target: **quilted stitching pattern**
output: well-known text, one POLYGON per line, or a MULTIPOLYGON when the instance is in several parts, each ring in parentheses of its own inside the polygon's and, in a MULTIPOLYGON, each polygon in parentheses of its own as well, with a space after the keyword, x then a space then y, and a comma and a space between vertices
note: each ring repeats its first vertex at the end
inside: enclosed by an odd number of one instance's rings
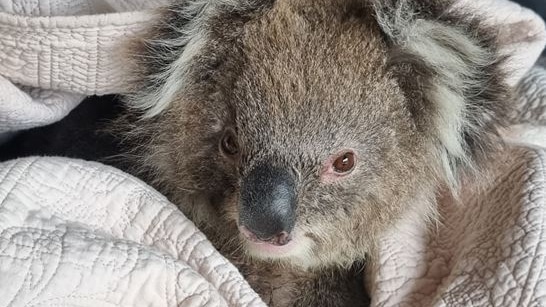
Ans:
POLYGON ((142 28, 143 24, 149 20, 150 13, 142 11, 133 11, 100 15, 73 16, 111 11, 148 8, 154 5, 158 5, 164 0, 150 1, 79 0, 69 1, 0 0, 0 137, 8 132, 45 125, 58 121, 70 112, 86 95, 116 93, 124 91, 127 76, 118 52, 124 39, 142 28))
MULTIPOLYGON (((512 117, 516 123, 523 123, 546 126, 546 69, 542 66, 534 66, 531 70, 522 80, 518 88, 518 92, 523 94, 518 96, 515 112, 512 117)), ((543 58, 539 61, 543 64, 546 64, 546 58, 543 58)))
POLYGON ((162 196, 138 180, 117 170, 100 164, 59 158, 30 158, 0 164, 0 286, 0 306, 261 306, 265 306, 235 268, 219 254, 193 224, 162 196))
POLYGON ((418 225, 401 225, 386 237, 380 255, 381 263, 371 270, 373 306, 546 306, 546 150, 514 147, 506 152, 490 167, 494 180, 478 188, 467 187, 463 190, 460 204, 448 198, 443 201, 440 210, 442 217, 435 231, 429 232, 418 225))
POLYGON ((121 56, 118 51, 122 48, 121 43, 136 31, 141 30, 142 24, 150 19, 150 14, 138 12, 114 13, 110 14, 60 17, 27 17, 17 16, 0 12, 0 28, 2 48, 0 50, 0 71, 14 83, 40 88, 88 95, 118 93, 126 87, 124 82, 128 79, 121 56))

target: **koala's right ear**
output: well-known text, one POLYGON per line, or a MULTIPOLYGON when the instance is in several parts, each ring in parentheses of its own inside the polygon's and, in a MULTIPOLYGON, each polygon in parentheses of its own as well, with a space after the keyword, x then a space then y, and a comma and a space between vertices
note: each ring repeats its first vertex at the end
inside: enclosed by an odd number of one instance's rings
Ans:
POLYGON ((389 66, 397 77, 408 98, 409 109, 417 126, 431 141, 442 163, 442 171, 447 183, 453 187, 457 185, 457 176, 461 171, 475 169, 480 159, 499 144, 497 128, 505 123, 507 105, 510 101, 510 90, 505 81, 505 73, 502 69, 503 58, 499 55, 496 43, 495 31, 487 28, 478 20, 454 13, 450 8, 452 1, 432 0, 385 0, 378 1, 374 7, 378 23, 386 38, 390 49, 389 66))
POLYGON ((209 59, 213 57, 213 52, 221 52, 217 50, 203 50, 209 44, 214 43, 214 38, 215 27, 221 27, 234 21, 250 11, 258 9, 266 5, 269 1, 237 0, 181 0, 174 3, 158 11, 148 32, 134 40, 129 48, 131 67, 134 80, 129 81, 133 85, 128 96, 128 105, 143 112, 143 117, 152 117, 161 113, 175 100, 179 92, 192 82, 189 76, 194 66, 198 66, 201 71, 213 65, 206 61, 196 65, 195 60, 199 55, 206 54, 209 59))
POLYGON ((179 1, 157 11, 147 31, 132 41, 129 47, 130 66, 134 80, 129 80, 132 86, 127 100, 128 105, 142 112, 144 117, 152 117, 163 112, 175 98, 177 93, 185 83, 185 77, 189 71, 192 58, 202 49, 207 39, 207 23, 211 11, 215 9, 215 5, 203 0, 190 0, 188 1, 179 1))

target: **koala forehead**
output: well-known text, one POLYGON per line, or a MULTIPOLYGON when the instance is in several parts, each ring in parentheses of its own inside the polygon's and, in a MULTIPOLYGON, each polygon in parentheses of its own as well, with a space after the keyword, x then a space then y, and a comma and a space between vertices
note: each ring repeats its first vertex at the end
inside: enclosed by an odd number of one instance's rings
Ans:
POLYGON ((425 152, 435 159, 430 168, 454 188, 460 170, 474 170, 477 162, 486 158, 488 152, 495 149, 498 140, 497 127, 504 123, 510 92, 504 82, 505 74, 495 40, 496 29, 491 29, 477 17, 451 10, 452 0, 189 0, 175 2, 167 7, 154 26, 134 45, 135 89, 127 98, 131 106, 144 111, 144 118, 158 116, 164 127, 172 127, 182 135, 192 135, 190 142, 210 146, 226 125, 236 125, 244 145, 265 149, 284 148, 285 152, 308 152, 313 158, 341 147, 378 145, 400 149, 389 156, 394 160, 397 152, 405 152, 406 160, 419 159, 425 152))
POLYGON ((363 139, 370 140, 388 132, 399 124, 406 132, 410 119, 405 108, 405 99, 396 81, 386 69, 387 48, 377 24, 368 8, 361 2, 360 6, 349 5, 350 1, 338 1, 337 5, 324 5, 323 1, 277 1, 271 8, 258 17, 244 24, 237 52, 231 57, 242 57, 238 71, 229 90, 229 103, 233 104, 242 137, 253 143, 261 143, 266 146, 277 144, 281 147, 289 146, 293 149, 299 147, 332 150, 359 146, 363 139))

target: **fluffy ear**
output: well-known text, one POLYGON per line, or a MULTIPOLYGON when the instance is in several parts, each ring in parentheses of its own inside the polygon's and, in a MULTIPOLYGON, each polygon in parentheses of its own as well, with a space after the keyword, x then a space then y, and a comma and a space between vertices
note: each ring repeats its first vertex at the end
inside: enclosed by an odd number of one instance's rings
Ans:
POLYGON ((134 85, 127 97, 128 105, 142 112, 144 117, 152 117, 161 113, 168 108, 169 104, 176 100, 178 94, 192 82, 190 77, 192 70, 198 67, 200 71, 205 71, 211 66, 215 66, 215 56, 222 51, 217 49, 205 50, 208 45, 215 45, 215 40, 225 39, 214 35, 218 28, 224 28, 226 23, 237 23, 251 13, 260 9, 271 1, 237 0, 181 0, 172 2, 172 4, 159 10, 155 16, 148 32, 143 34, 132 42, 128 49, 130 70, 132 68, 134 79, 130 83, 134 85), (207 58, 200 62, 199 58, 207 58))
POLYGON ((457 184, 457 176, 461 170, 474 170, 481 160, 500 142, 496 129, 504 124, 508 105, 511 99, 510 90, 505 81, 505 73, 501 68, 502 59, 499 55, 494 31, 482 25, 479 20, 456 14, 450 8, 450 1, 432 0, 423 1, 401 0, 388 0, 374 6, 378 22, 390 46, 389 64, 407 95, 410 109, 417 125, 432 141, 442 162, 445 180, 453 186, 457 184))
POLYGON ((131 83, 133 87, 127 99, 127 104, 143 113, 144 117, 152 117, 162 112, 174 99, 190 68, 189 64, 193 57, 203 48, 206 41, 206 25, 211 11, 217 8, 213 5, 208 5, 206 1, 179 1, 158 10, 148 31, 132 41, 129 47, 129 67, 133 70, 131 83))

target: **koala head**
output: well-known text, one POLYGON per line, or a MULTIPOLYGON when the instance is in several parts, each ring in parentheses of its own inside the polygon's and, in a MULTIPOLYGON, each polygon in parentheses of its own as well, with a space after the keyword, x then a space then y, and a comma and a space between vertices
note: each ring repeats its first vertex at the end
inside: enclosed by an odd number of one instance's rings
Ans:
POLYGON ((456 189, 459 174, 478 169, 481 162, 498 142, 496 128, 503 123, 509 95, 492 31, 476 20, 450 10, 451 1, 293 0, 190 0, 177 2, 164 10, 154 27, 137 42, 133 57, 136 77, 134 94, 128 98, 129 105, 142 111, 143 118, 134 129, 143 150, 142 164, 154 183, 199 224, 212 228, 252 256, 310 268, 334 264, 347 265, 372 251, 380 235, 402 219, 419 218, 424 222, 434 216, 435 195, 440 185, 456 189))

